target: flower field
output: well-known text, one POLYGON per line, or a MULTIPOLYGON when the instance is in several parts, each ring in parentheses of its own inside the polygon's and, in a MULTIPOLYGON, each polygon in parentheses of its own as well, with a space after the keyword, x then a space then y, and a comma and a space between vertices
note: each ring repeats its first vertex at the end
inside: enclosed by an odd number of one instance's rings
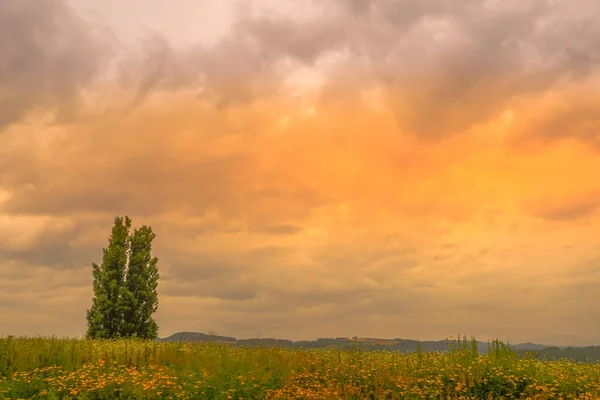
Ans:
POLYGON ((461 343, 446 353, 422 353, 372 352, 361 350, 295 350, 276 348, 246 348, 222 344, 206 343, 195 344, 124 340, 115 341, 44 338, 0 338, 0 399, 491 399, 600 399, 600 363, 590 364, 576 363, 564 360, 552 362, 519 357, 498 341, 487 354, 482 355, 468 342, 461 343))

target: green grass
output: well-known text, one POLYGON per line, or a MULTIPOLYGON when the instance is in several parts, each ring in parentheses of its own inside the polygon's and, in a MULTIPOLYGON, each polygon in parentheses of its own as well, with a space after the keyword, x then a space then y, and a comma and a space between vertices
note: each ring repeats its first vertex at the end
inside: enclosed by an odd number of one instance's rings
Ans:
POLYGON ((498 341, 486 355, 479 355, 469 342, 461 342, 447 353, 423 353, 371 352, 360 350, 296 350, 272 348, 245 348, 208 343, 202 344, 168 343, 127 340, 112 341, 45 338, 0 338, 0 399, 318 399, 482 399, 495 398, 516 399, 520 398, 543 399, 600 399, 600 364, 581 364, 564 360, 552 362, 521 358, 498 341))

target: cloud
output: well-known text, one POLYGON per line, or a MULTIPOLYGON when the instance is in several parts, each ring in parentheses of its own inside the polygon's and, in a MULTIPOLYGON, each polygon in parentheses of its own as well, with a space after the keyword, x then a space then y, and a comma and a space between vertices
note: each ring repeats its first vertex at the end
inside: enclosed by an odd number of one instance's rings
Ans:
POLYGON ((535 99, 530 100, 529 112, 523 112, 522 122, 515 127, 513 146, 517 148, 525 148, 533 146, 544 146, 560 140, 574 139, 587 144, 597 151, 600 147, 600 138, 597 133, 600 126, 600 120, 595 110, 599 100, 598 95, 598 80, 595 79, 584 85, 569 85, 560 90, 548 95, 543 100, 535 99))
POLYGON ((7 53, 0 55, 0 92, 8 105, 0 113, 0 287, 8 288, 0 301, 0 325, 14 333, 83 334, 85 310, 91 303, 91 262, 99 262, 115 215, 130 215, 135 227, 147 223, 157 234, 154 250, 161 271, 159 318, 162 336, 181 330, 213 331, 240 337, 253 337, 259 329, 264 335, 295 339, 323 336, 357 336, 442 338, 466 327, 476 335, 507 335, 516 340, 532 341, 569 335, 581 342, 597 340, 593 327, 575 329, 585 316, 593 313, 594 293, 589 291, 579 314, 560 307, 561 326, 553 313, 559 287, 561 299, 575 298, 583 280, 597 278, 589 265, 571 276, 573 266, 598 257, 597 171, 599 167, 595 114, 599 34, 593 21, 600 11, 596 2, 584 1, 576 11, 565 2, 465 2, 451 7, 447 1, 313 2, 306 14, 261 12, 259 5, 241 9, 231 31, 216 43, 185 46, 157 33, 127 52, 112 39, 99 41, 96 31, 59 3, 42 2, 41 10, 16 1, 3 2, 0 11, 17 21, 0 25, 19 42, 6 42, 7 53), (27 24, 39 26, 41 38, 36 42, 22 31, 27 24))
POLYGON ((324 91, 327 101, 331 101, 331 96, 352 96, 363 88, 383 86, 389 107, 393 110, 402 129, 421 137, 434 139, 463 132, 501 112, 516 99, 542 93, 566 80, 580 82, 595 74, 600 60, 597 54, 597 29, 592 19, 599 11, 596 3, 586 2, 586 12, 566 13, 568 3, 540 1, 526 3, 509 2, 497 3, 467 2, 450 7, 448 2, 435 0, 416 3, 407 1, 340 2, 337 11, 326 8, 313 20, 302 24, 296 23, 289 17, 262 16, 241 21, 240 31, 255 39, 257 48, 277 57, 289 57, 307 65, 314 65, 333 53, 342 55, 327 73, 324 91))
POLYGON ((0 261, 11 261, 16 262, 24 268, 33 267, 55 268, 59 270, 79 270, 90 267, 93 261, 101 258, 102 254, 101 250, 108 236, 105 221, 102 217, 80 215, 76 218, 55 216, 51 217, 30 216, 26 217, 1 213, 0 224, 2 228, 0 251, 0 261))
POLYGON ((569 197, 569 198, 556 199, 548 198, 543 200, 533 208, 534 215, 547 220, 554 221, 568 221, 577 220, 591 216, 600 205, 600 198, 597 192, 591 192, 569 197))
POLYGON ((289 224, 280 224, 278 225, 265 225, 267 226, 255 225, 249 228, 251 232, 271 234, 278 235, 293 235, 302 231, 303 227, 289 224))
MULTIPOLYGON (((135 96, 125 108, 125 114, 130 113, 140 106, 143 102, 160 83, 164 78, 167 59, 170 55, 170 48, 168 43, 160 36, 156 36, 145 42, 146 46, 143 47, 145 51, 143 52, 144 62, 141 69, 145 71, 143 78, 140 82, 135 96)), ((134 71, 136 74, 138 71, 134 71)))
MULTIPOLYGON (((285 80, 296 65, 316 69, 325 78, 322 88, 323 101, 332 101, 332 97, 356 98, 357 92, 377 88, 382 89, 386 104, 393 112, 401 130, 424 138, 435 139, 463 132, 501 113, 515 101, 543 93, 565 82, 584 82, 595 75, 600 57, 597 53, 598 37, 594 16, 599 6, 591 1, 585 1, 586 12, 567 12, 568 3, 539 0, 525 4, 513 2, 495 3, 468 2, 450 8, 447 2, 435 0, 416 3, 400 0, 377 2, 339 2, 318 6, 312 17, 299 22, 294 16, 262 13, 240 12, 231 32, 213 46, 199 44, 186 49, 175 47, 159 35, 148 38, 136 53, 124 57, 118 65, 120 85, 134 92, 123 108, 126 113, 134 110, 154 92, 201 88, 201 98, 220 109, 236 104, 244 104, 279 93, 285 80)), ((11 93, 21 93, 22 102, 9 102, 20 111, 11 112, 11 121, 23 117, 23 112, 34 106, 74 107, 79 90, 91 81, 103 65, 108 65, 104 56, 108 45, 102 46, 66 7, 62 6, 51 9, 56 15, 55 20, 65 19, 60 30, 48 22, 42 23, 48 43, 35 43, 24 35, 18 36, 30 42, 20 45, 12 42, 6 65, 17 65, 19 61, 36 57, 47 61, 35 63, 37 80, 15 80, 16 71, 4 71, 13 77, 11 93), (16 85, 20 82, 36 86, 37 95, 16 85), (56 67, 61 59, 73 59, 68 69, 56 67), (43 98, 55 99, 48 104, 43 98), (74 42, 63 47, 63 41, 74 42)), ((41 13, 13 1, 3 6, 18 18, 39 18, 41 13)), ((582 133, 584 141, 590 136, 582 133)))
POLYGON ((72 13, 70 9, 60 1, 43 0, 35 4, 14 0, 6 0, 0 6, 0 45, 3 50, 0 56, 0 80, 2 84, 0 91, 0 133, 6 127, 27 117, 30 112, 41 110, 57 110, 58 122, 69 122, 81 112, 81 92, 86 89, 99 74, 104 61, 108 54, 106 44, 98 39, 98 35, 82 24, 78 16, 72 13))

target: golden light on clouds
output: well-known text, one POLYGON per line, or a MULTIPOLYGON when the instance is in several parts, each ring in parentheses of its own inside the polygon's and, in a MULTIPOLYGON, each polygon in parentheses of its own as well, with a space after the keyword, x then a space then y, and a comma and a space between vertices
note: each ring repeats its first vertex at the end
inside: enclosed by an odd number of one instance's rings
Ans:
MULTIPOLYGON (((77 15, 57 6, 50 11, 64 26, 40 26, 47 39, 37 42, 25 37, 0 58, 0 112, 0 289, 0 334, 82 335, 85 330, 85 311, 91 302, 91 263, 99 261, 115 215, 129 214, 135 224, 150 224, 157 234, 155 253, 161 273, 158 319, 161 337, 179 331, 214 331, 228 336, 250 337, 256 334, 297 340, 334 336, 359 336, 439 339, 461 332, 484 339, 582 344, 598 342, 598 295, 593 286, 600 283, 600 141, 597 28, 581 24, 600 14, 596 2, 584 2, 589 13, 565 16, 560 4, 513 5, 445 7, 445 2, 430 1, 421 7, 400 2, 334 3, 301 23, 293 23, 293 15, 240 16, 230 33, 212 45, 179 46, 157 37, 112 64, 112 79, 103 68, 110 54, 77 15), (392 3, 405 13, 391 14, 392 3), (73 75, 60 70, 67 62, 73 75)), ((17 1, 7 1, 0 10, 29 25, 43 17, 17 1)))

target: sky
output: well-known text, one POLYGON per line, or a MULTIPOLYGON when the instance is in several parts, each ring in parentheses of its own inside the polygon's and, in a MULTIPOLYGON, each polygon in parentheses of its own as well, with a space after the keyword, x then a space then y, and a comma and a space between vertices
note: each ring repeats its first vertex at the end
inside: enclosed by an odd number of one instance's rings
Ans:
POLYGON ((0 335, 84 336, 92 297, 92 262, 100 263, 116 215, 130 215, 134 227, 149 224, 157 235, 152 253, 159 258, 159 307, 155 316, 161 338, 180 331, 210 332, 239 338, 272 337, 296 340, 349 336, 438 340, 461 333, 482 340, 494 339, 560 345, 600 345, 600 48, 600 2, 552 0, 512 1, 391 0, 271 1, 178 0, 176 7, 161 0, 3 0, 0 4, 0 208, 0 335))

